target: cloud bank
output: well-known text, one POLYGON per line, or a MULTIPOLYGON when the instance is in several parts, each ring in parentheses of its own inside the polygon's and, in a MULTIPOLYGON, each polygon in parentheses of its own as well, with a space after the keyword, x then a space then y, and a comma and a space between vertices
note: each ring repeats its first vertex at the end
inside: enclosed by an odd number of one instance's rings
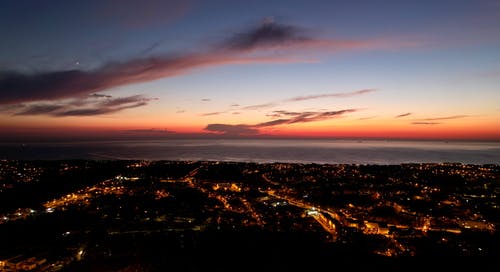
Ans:
MULTIPOLYGON (((331 93, 317 94, 316 95, 300 96, 289 98, 279 101, 270 102, 259 104, 244 106, 238 109, 243 111, 248 110, 262 110, 276 107, 280 105, 288 103, 293 102, 303 101, 316 99, 335 98, 343 98, 356 96, 374 92, 378 90, 375 89, 363 89, 350 92, 331 93)), ((294 113, 292 112, 278 111, 274 111, 271 113, 265 115, 271 117, 276 117, 279 115, 289 115, 294 113)), ((214 112, 202 113, 201 116, 207 116, 223 114, 235 109, 234 108, 229 110, 214 112)), ((239 107, 239 104, 232 104, 231 107, 239 107)))
POLYGON ((287 116, 287 117, 251 125, 245 124, 238 124, 236 125, 216 123, 207 125, 204 130, 211 132, 219 133, 225 135, 240 136, 257 135, 261 133, 259 129, 269 127, 291 124, 313 122, 326 120, 343 116, 346 114, 358 111, 357 109, 343 109, 345 110, 317 112, 297 112, 279 111, 275 111, 277 117, 287 116))
POLYGON ((15 115, 46 115, 55 117, 76 116, 90 116, 108 114, 118 112, 123 110, 145 106, 151 101, 157 99, 153 98, 148 98, 141 95, 137 95, 126 97, 113 98, 108 95, 103 96, 99 95, 91 95, 85 98, 77 100, 62 101, 50 103, 38 103, 22 104, 18 106, 14 114, 15 115))
MULTIPOLYGON (((328 40, 315 38, 305 31, 295 26, 277 23, 268 20, 261 24, 232 35, 213 46, 202 48, 195 53, 184 53, 143 57, 115 62, 109 62, 93 70, 82 70, 78 69, 49 71, 38 71, 30 73, 15 71, 0 71, 0 105, 41 101, 51 101, 79 97, 108 90, 112 88, 130 84, 141 83, 180 75, 191 72, 196 69, 230 64, 275 63, 299 62, 304 60, 292 58, 290 50, 331 51, 365 48, 382 48, 379 41, 367 40, 363 41, 341 40, 328 40), (280 54, 275 53, 277 48, 281 49, 280 54)), ((296 101, 341 95, 331 94, 291 98, 296 101)), ((24 113, 52 112, 52 108, 40 106, 24 113)), ((86 112, 68 112, 84 116, 86 112)), ((98 114, 100 110, 94 110, 88 114, 98 114)), ((386 41, 393 46, 402 46, 386 41)), ((372 90, 363 90, 359 92, 369 92, 372 90)), ((101 112, 109 112, 108 108, 101 112)), ((345 94, 348 96, 357 94, 345 94)))

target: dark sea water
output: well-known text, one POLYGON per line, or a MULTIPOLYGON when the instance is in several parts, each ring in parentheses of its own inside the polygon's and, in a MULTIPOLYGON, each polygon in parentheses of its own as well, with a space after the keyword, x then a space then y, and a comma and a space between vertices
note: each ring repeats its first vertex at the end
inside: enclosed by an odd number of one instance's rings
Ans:
POLYGON ((220 161, 255 162, 261 163, 272 162, 317 163, 382 164, 456 162, 470 164, 500 164, 500 142, 393 141, 375 140, 364 141, 348 140, 264 140, 260 139, 250 140, 166 140, 144 141, 105 141, 50 143, 0 143, 0 159, 45 160, 68 159, 119 159, 162 160, 186 160, 195 161, 199 160, 220 161))

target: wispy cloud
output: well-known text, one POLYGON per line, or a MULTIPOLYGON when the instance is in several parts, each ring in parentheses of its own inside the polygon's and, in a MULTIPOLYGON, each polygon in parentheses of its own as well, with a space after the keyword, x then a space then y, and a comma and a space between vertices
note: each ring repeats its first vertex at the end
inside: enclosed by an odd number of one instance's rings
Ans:
POLYGON ((212 112, 200 114, 200 116, 210 116, 219 115, 225 113, 224 111, 221 111, 217 112, 212 112))
POLYGON ((413 122, 410 124, 417 125, 437 125, 442 123, 436 122, 424 122, 416 121, 418 122, 413 122))
POLYGON ((289 124, 297 123, 301 123, 325 120, 342 116, 348 113, 350 113, 358 111, 358 109, 347 109, 343 110, 335 111, 317 112, 313 113, 309 112, 302 114, 296 116, 292 118, 290 118, 289 124))
POLYGON ((400 118, 408 116, 412 114, 413 113, 409 112, 407 113, 400 114, 396 116, 394 117, 396 118, 400 118))
POLYGON ((283 116, 295 116, 308 113, 313 113, 311 112, 293 112, 282 110, 275 110, 277 111, 273 111, 270 113, 266 114, 266 116, 274 118, 279 118, 283 116))
POLYGON ((375 89, 362 89, 364 90, 359 90, 350 92, 338 93, 329 93, 312 95, 302 96, 295 97, 284 100, 288 102, 300 101, 316 99, 329 98, 333 98, 337 97, 338 98, 342 98, 356 96, 369 93, 374 92, 377 90, 375 89))
POLYGON ((468 115, 453 115, 451 116, 435 117, 429 118, 417 119, 413 122, 410 124, 417 125, 434 125, 443 124, 440 122, 434 122, 437 121, 449 120, 460 119, 470 117, 472 116, 468 115))
POLYGON ((291 123, 299 122, 316 121, 325 118, 329 118, 348 113, 359 111, 359 109, 344 109, 346 110, 332 111, 306 111, 302 112, 290 111, 280 110, 274 111, 266 116, 268 116, 275 118, 280 118, 285 116, 290 118, 287 120, 291 120, 291 123))
POLYGON ((73 101, 62 101, 51 103, 40 103, 21 105, 14 115, 47 115, 56 117, 75 116, 91 116, 107 114, 118 112, 123 110, 145 106, 151 101, 157 99, 153 98, 148 98, 141 95, 129 96, 130 97, 109 98, 109 96, 96 96, 92 95, 77 102, 73 101))
POLYGON ((298 112, 276 111, 282 116, 289 116, 289 118, 283 118, 260 123, 251 125, 245 124, 232 125, 230 124, 209 124, 204 128, 208 131, 222 133, 228 135, 255 135, 260 133, 259 129, 264 128, 277 126, 291 124, 313 122, 326 120, 340 117, 346 114, 358 111, 357 109, 347 109, 343 110, 318 112, 298 112))
POLYGON ((370 93, 377 91, 376 89, 361 89, 363 90, 358 90, 350 92, 329 93, 310 95, 304 96, 300 96, 289 98, 279 101, 265 103, 261 104, 247 106, 240 108, 243 110, 258 110, 272 108, 285 103, 296 102, 316 99, 337 98, 343 98, 357 96, 370 93))
POLYGON ((204 98, 200 100, 203 102, 208 102, 212 100, 208 98, 204 98))
POLYGON ((35 104, 27 106, 22 110, 14 114, 17 115, 38 115, 51 114, 60 110, 66 109, 66 105, 52 104, 35 104))
POLYGON ((278 103, 271 102, 269 103, 260 104, 247 106, 240 108, 243 110, 259 110, 263 109, 270 108, 274 107, 278 105, 278 103))
MULTIPOLYGON (((348 110, 332 112, 330 111, 305 111, 299 112, 280 110, 276 110, 266 114, 267 117, 278 118, 287 117, 284 119, 278 120, 274 120, 264 123, 251 126, 252 127, 263 127, 267 124, 271 125, 275 125, 291 123, 319 121, 325 118, 331 118, 337 115, 343 115, 341 114, 357 111, 354 109, 348 109, 348 110)), ((240 111, 251 110, 262 110, 276 107, 283 104, 300 101, 316 99, 335 98, 342 98, 356 96, 370 93, 376 91, 376 89, 363 89, 350 92, 329 93, 305 96, 301 96, 284 99, 280 101, 266 103, 246 106, 239 108, 240 111)), ((223 114, 235 110, 234 108, 223 111, 209 112, 200 114, 200 116, 210 116, 223 114)), ((239 106, 239 104, 233 104, 230 106, 234 107, 239 106)), ((241 112, 233 113, 234 114, 238 114, 241 112)))
POLYGON ((460 119, 470 117, 470 115, 452 115, 454 116, 450 116, 438 117, 428 118, 418 119, 418 121, 434 121, 445 120, 460 119))

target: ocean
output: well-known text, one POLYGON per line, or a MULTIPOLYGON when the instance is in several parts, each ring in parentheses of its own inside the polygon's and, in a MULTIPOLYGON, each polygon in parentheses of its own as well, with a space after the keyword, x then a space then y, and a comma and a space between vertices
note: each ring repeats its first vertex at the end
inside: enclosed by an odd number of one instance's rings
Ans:
POLYGON ((194 140, 190 139, 182 140, 129 141, 92 141, 49 143, 0 143, 0 159, 29 160, 49 160, 82 159, 103 160, 114 159, 147 160, 224 161, 267 163, 274 162, 333 164, 390 164, 413 163, 445 163, 484 164, 500 164, 500 142, 432 141, 367 140, 360 141, 354 140, 298 140, 254 139, 194 140))

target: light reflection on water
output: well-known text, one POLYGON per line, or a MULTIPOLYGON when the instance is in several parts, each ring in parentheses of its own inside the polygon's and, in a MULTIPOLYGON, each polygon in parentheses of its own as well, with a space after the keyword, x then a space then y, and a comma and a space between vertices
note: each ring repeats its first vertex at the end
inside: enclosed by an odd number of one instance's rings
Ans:
POLYGON ((455 162, 481 164, 489 163, 500 164, 500 142, 421 141, 347 140, 266 140, 261 139, 215 140, 205 140, 165 140, 143 141, 107 141, 50 143, 0 144, 0 158, 5 159, 134 159, 157 160, 208 160, 254 162, 339 163, 370 164, 393 164, 417 162, 455 162))

